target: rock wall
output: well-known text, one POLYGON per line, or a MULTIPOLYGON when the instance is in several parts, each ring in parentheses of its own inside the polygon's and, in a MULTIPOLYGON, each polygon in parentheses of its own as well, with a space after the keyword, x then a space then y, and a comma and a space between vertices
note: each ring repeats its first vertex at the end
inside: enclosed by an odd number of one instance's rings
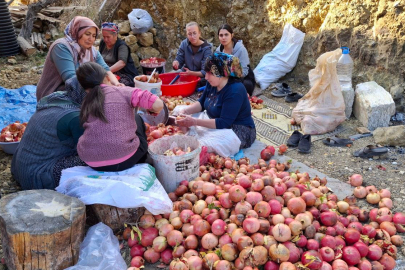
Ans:
POLYGON ((239 38, 243 40, 249 52, 252 64, 256 66, 264 54, 272 50, 281 38, 284 23, 290 23, 307 34, 305 39, 296 68, 286 76, 293 77, 304 84, 308 79, 308 71, 315 66, 317 57, 325 52, 333 50, 341 46, 347 46, 351 48, 351 55, 355 63, 354 78, 354 84, 373 80, 390 92, 397 104, 397 109, 403 111, 405 107, 405 101, 403 97, 405 88, 405 11, 405 0, 395 1, 385 0, 235 0, 138 0, 123 0, 116 14, 116 19, 127 19, 127 14, 134 8, 139 8, 147 10, 153 18, 156 31, 153 45, 168 62, 172 62, 181 41, 185 38, 185 24, 190 21, 196 21, 200 24, 204 38, 215 45, 219 44, 217 33, 218 27, 224 23, 230 24, 239 38))

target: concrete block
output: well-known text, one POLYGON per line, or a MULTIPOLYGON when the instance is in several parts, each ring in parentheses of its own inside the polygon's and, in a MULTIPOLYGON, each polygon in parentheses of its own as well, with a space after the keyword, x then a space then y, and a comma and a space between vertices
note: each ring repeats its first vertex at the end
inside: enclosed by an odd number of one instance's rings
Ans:
POLYGON ((352 113, 354 100, 355 93, 353 88, 352 87, 349 89, 342 88, 342 94, 344 99, 345 105, 345 114, 347 119, 349 119, 352 113))
POLYGON ((390 94, 384 88, 380 86, 375 82, 371 81, 372 82, 361 83, 356 86, 353 110, 354 116, 366 127, 371 131, 372 131, 379 127, 387 127, 389 124, 390 118, 395 112, 395 104, 390 94))

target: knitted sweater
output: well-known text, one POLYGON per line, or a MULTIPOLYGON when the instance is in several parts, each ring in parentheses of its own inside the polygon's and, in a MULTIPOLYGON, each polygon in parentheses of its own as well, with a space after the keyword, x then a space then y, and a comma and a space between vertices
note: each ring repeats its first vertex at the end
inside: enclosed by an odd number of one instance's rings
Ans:
POLYGON ((80 138, 77 147, 78 154, 82 160, 92 167, 97 167, 117 164, 123 162, 134 154, 137 150, 139 146, 139 139, 136 135, 137 126, 135 120, 135 113, 134 108, 139 106, 150 110, 157 97, 149 92, 137 88, 108 86, 103 84, 102 89, 105 95, 104 108, 104 112, 108 123, 104 122, 98 118, 91 115, 84 124, 84 133, 80 138))
MULTIPOLYGON (((74 53, 66 38, 60 38, 53 43, 49 49, 48 55, 47 55, 41 77, 37 85, 36 95, 38 101, 42 98, 56 91, 60 91, 64 90, 64 87, 59 87, 64 85, 65 81, 75 76, 75 70, 79 67, 79 63, 77 59, 77 53, 74 53)), ((110 71, 109 67, 105 63, 100 53, 98 52, 93 61, 103 66, 105 70, 110 71)))

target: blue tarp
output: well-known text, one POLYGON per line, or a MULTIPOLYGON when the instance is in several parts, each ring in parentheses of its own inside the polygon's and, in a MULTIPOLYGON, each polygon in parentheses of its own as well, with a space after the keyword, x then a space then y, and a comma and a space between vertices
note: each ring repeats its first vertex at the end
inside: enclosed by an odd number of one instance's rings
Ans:
POLYGON ((24 122, 28 122, 31 117, 35 112, 37 103, 36 98, 36 86, 32 85, 26 85, 22 87, 17 89, 7 89, 0 86, 0 129, 16 121, 24 122))

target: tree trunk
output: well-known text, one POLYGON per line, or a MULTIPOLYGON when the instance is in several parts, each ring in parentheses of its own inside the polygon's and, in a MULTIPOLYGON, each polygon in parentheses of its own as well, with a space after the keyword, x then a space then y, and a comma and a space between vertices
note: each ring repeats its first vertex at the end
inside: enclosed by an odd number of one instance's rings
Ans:
POLYGON ((112 206, 101 204, 93 204, 92 207, 96 215, 97 219, 105 224, 111 228, 115 232, 119 230, 124 228, 124 223, 133 223, 137 222, 139 218, 143 215, 144 208, 119 208, 112 206))
POLYGON ((36 51, 36 49, 27 42, 27 40, 22 37, 19 36, 17 39, 18 44, 19 44, 22 51, 24 55, 28 56, 28 57, 35 53, 36 51))
POLYGON ((41 11, 44 8, 54 3, 56 3, 60 1, 61 0, 45 0, 41 1, 36 2, 38 3, 28 5, 28 9, 27 14, 20 33, 19 36, 26 38, 24 39, 29 39, 31 35, 32 30, 34 21, 36 19, 37 13, 41 11))
POLYGON ((85 205, 79 200, 51 190, 29 190, 7 195, 0 200, 0 226, 3 251, 8 269, 23 270, 49 270, 62 270, 77 263, 79 254, 80 244, 84 238, 85 224, 85 205))

